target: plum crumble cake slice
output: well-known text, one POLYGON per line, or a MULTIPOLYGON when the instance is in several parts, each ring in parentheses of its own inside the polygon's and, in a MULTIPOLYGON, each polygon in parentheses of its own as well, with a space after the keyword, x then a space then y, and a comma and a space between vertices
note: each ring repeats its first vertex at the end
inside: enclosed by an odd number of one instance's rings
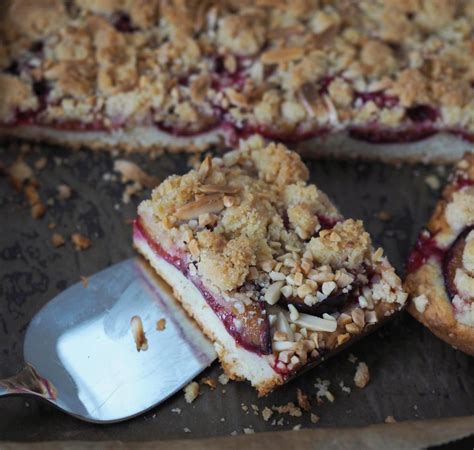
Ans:
POLYGON ((407 269, 408 273, 404 285, 411 298, 409 312, 432 331, 437 336, 453 346, 469 354, 474 356, 474 154, 467 154, 459 161, 430 221, 421 233, 408 261, 407 269))
POLYGON ((472 45, 474 6, 471 0, 363 1, 332 0, 287 2, 278 1, 118 0, 8 0, 0 18, 0 134, 92 146, 146 150, 160 148, 195 151, 223 141, 232 146, 240 139, 256 133, 273 140, 298 142, 298 149, 314 155, 327 151, 340 156, 357 155, 374 158, 410 159, 458 159, 468 144, 453 135, 474 141, 474 85, 472 81, 472 45), (442 131, 442 143, 429 147, 418 141, 442 131))
POLYGON ((199 168, 181 176, 171 176, 153 191, 152 198, 141 203, 134 226, 134 246, 172 287, 179 301, 214 343, 224 369, 231 378, 249 380, 263 396, 304 368, 314 364, 373 329, 402 308, 407 297, 401 287, 401 282, 381 250, 374 251, 370 238, 360 221, 344 220, 326 196, 314 185, 307 183, 308 171, 299 156, 282 145, 272 143, 266 146, 260 137, 255 136, 241 143, 240 149, 228 152, 221 158, 206 158, 199 168))

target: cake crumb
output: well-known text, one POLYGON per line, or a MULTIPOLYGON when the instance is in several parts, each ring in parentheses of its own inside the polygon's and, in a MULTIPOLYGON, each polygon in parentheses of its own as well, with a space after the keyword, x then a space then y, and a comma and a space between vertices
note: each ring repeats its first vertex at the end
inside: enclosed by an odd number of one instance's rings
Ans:
POLYGON ((178 414, 178 415, 181 414, 181 409, 179 408, 175 408, 171 409, 171 412, 178 414))
POLYGON ((420 313, 424 313, 425 310, 428 303, 428 299, 425 294, 423 294, 414 298, 413 297, 413 302, 417 311, 420 313))
POLYGON ((370 375, 369 370, 367 364, 363 362, 359 362, 354 377, 354 382, 357 387, 362 389, 366 387, 370 380, 370 375))
POLYGON ((217 381, 215 379, 208 377, 202 377, 200 381, 201 383, 206 385, 212 389, 210 390, 212 390, 216 389, 217 385, 217 381))
POLYGON ((310 411, 311 407, 308 395, 303 392, 300 388, 297 388, 297 399, 298 405, 302 410, 307 412, 310 411))
POLYGON ((57 186, 57 193, 58 191, 57 198, 60 200, 66 200, 70 198, 72 194, 72 190, 68 185, 64 184, 61 184, 57 186))
POLYGON ((183 427, 183 431, 186 433, 191 433, 191 430, 189 428, 185 427, 184 429, 183 427))
POLYGON ((350 353, 348 357, 348 361, 352 363, 356 363, 358 360, 358 359, 354 354, 350 353))
POLYGON ((156 322, 156 330, 159 331, 163 331, 166 327, 166 319, 162 318, 156 322))
POLYGON ((272 409, 280 414, 288 414, 293 417, 300 417, 302 416, 302 412, 301 408, 297 407, 293 402, 290 402, 285 405, 278 406, 272 405, 272 409))
POLYGON ((248 406, 242 403, 241 405, 241 409, 245 412, 248 412, 249 409, 248 406))
POLYGON ((327 389, 330 385, 330 381, 328 380, 323 380, 317 377, 315 385, 314 383, 314 385, 318 390, 316 394, 316 395, 318 402, 322 402, 322 398, 324 397, 331 402, 334 402, 335 398, 333 394, 327 389))
POLYGON ((351 392, 351 388, 347 386, 346 387, 343 381, 340 381, 339 385, 342 391, 348 394, 352 393, 351 392))
POLYGON ((148 350, 148 342, 144 332, 143 325, 142 321, 140 316, 136 315, 131 318, 131 325, 132 333, 135 341, 137 352, 148 350))
POLYGON ((425 177, 425 183, 433 190, 437 190, 440 188, 441 184, 440 180, 439 179, 436 175, 429 175, 425 177))
POLYGON ((243 428, 244 435, 245 434, 253 434, 256 432, 252 429, 254 428, 248 427, 247 428, 243 428))
POLYGON ((262 410, 262 416, 264 420, 265 421, 267 422, 273 414, 273 412, 270 408, 266 407, 262 410))
POLYGON ((390 415, 386 417, 384 421, 385 423, 390 424, 397 423, 397 420, 391 415, 390 415))
POLYGON ((53 245, 53 246, 57 248, 62 246, 65 244, 65 240, 63 236, 61 234, 57 233, 53 233, 52 238, 51 236, 51 241, 53 245))
POLYGON ((299 431, 300 430, 302 426, 301 424, 299 424, 295 425, 292 429, 292 430, 297 431, 299 431))
POLYGON ((80 278, 80 280, 84 288, 87 288, 89 284, 89 281, 87 277, 81 275, 80 278))
POLYGON ((122 177, 122 182, 125 183, 131 181, 138 183, 142 187, 152 188, 156 187, 160 183, 159 179, 155 177, 148 174, 144 171, 135 163, 131 161, 121 159, 114 162, 114 171, 119 172, 122 177))
POLYGON ((39 170, 43 170, 46 166, 48 161, 46 157, 42 157, 40 158, 34 162, 35 169, 39 170))
POLYGON ((389 212, 382 210, 381 210, 376 215, 379 220, 383 222, 389 222, 394 217, 389 212))
POLYGON ((190 383, 184 388, 185 398, 186 402, 188 403, 192 403, 198 396, 200 392, 200 388, 198 383, 194 381, 190 383))
POLYGON ((71 240, 74 246, 76 251, 82 251, 86 250, 91 247, 92 243, 92 241, 87 237, 79 233, 75 233, 71 235, 71 240))
POLYGON ((229 378, 225 373, 221 373, 223 374, 219 375, 218 380, 220 384, 225 385, 229 382, 229 378))
POLYGON ((313 413, 311 413, 310 418, 311 422, 314 424, 318 423, 320 421, 320 417, 317 415, 313 413))

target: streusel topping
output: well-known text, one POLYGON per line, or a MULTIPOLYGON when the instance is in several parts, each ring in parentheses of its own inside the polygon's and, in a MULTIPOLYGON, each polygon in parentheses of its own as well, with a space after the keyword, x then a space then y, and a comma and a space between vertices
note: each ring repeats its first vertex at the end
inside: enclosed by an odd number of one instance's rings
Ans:
MULTIPOLYGON (((105 129, 135 124, 153 124, 174 132, 197 132, 221 125, 223 120, 237 129, 262 128, 271 133, 304 135, 316 128, 377 124, 390 127, 428 120, 441 127, 474 131, 473 44, 474 5, 469 0, 419 0, 399 2, 391 0, 349 2, 345 0, 329 1, 206 1, 76 0, 72 1, 50 0, 35 1, 13 0, 0 21, 0 69, 25 84, 25 103, 19 108, 34 111, 36 122, 57 125, 70 121, 81 121, 105 129)), ((15 102, 10 102, 0 110, 0 122, 14 122, 18 108, 15 102)))

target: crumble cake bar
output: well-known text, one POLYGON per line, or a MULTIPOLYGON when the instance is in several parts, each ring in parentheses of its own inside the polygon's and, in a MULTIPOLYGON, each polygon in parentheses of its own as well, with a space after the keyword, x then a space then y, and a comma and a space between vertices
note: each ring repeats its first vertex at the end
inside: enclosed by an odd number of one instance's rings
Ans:
POLYGON ((408 310, 414 317, 425 325, 437 336, 453 346, 469 354, 474 355, 474 186, 474 154, 467 154, 457 165, 449 183, 445 189, 432 217, 422 232, 409 258, 407 269, 408 273, 404 285, 411 298, 408 310))
POLYGON ((140 204, 134 227, 134 246, 172 287, 178 300, 214 343, 224 370, 232 379, 248 379, 263 396, 302 370, 315 364, 372 330, 402 308, 407 296, 402 289, 400 280, 380 248, 375 252, 361 221, 343 218, 324 193, 308 181, 308 171, 298 155, 280 144, 265 145, 261 137, 255 136, 242 143, 240 149, 228 152, 221 158, 206 158, 199 168, 181 176, 171 175, 153 191, 151 199, 140 204))
POLYGON ((474 8, 473 1, 427 0, 298 1, 268 0, 247 1, 99 0, 6 0, 0 20, 0 130, 1 134, 78 145, 146 150, 160 148, 194 151, 222 142, 234 146, 239 139, 257 133, 269 139, 298 142, 298 148, 313 155, 328 150, 337 156, 360 155, 373 158, 424 159, 451 159, 460 157, 474 136, 473 34, 474 8), (442 141, 428 148, 425 141, 415 142, 442 131, 442 141), (389 146, 367 145, 367 143, 393 143, 389 146), (451 135, 464 136, 465 143, 451 135))

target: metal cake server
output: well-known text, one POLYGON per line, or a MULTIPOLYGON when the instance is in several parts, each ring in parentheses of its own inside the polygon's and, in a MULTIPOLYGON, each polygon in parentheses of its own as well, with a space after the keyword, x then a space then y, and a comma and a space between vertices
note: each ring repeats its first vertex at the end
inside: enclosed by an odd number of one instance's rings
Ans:
POLYGON ((86 286, 79 282, 65 290, 43 307, 32 320, 26 332, 24 350, 25 367, 18 375, 0 381, 0 395, 32 395, 45 399, 64 411, 82 420, 99 423, 107 423, 127 420, 155 406, 179 390, 216 359, 215 349, 175 301, 169 287, 155 275, 141 258, 132 258, 105 269, 89 278, 86 286), (140 316, 148 343, 147 351, 138 351, 131 326, 132 316, 140 316), (156 330, 157 320, 166 319, 165 330, 156 330))

